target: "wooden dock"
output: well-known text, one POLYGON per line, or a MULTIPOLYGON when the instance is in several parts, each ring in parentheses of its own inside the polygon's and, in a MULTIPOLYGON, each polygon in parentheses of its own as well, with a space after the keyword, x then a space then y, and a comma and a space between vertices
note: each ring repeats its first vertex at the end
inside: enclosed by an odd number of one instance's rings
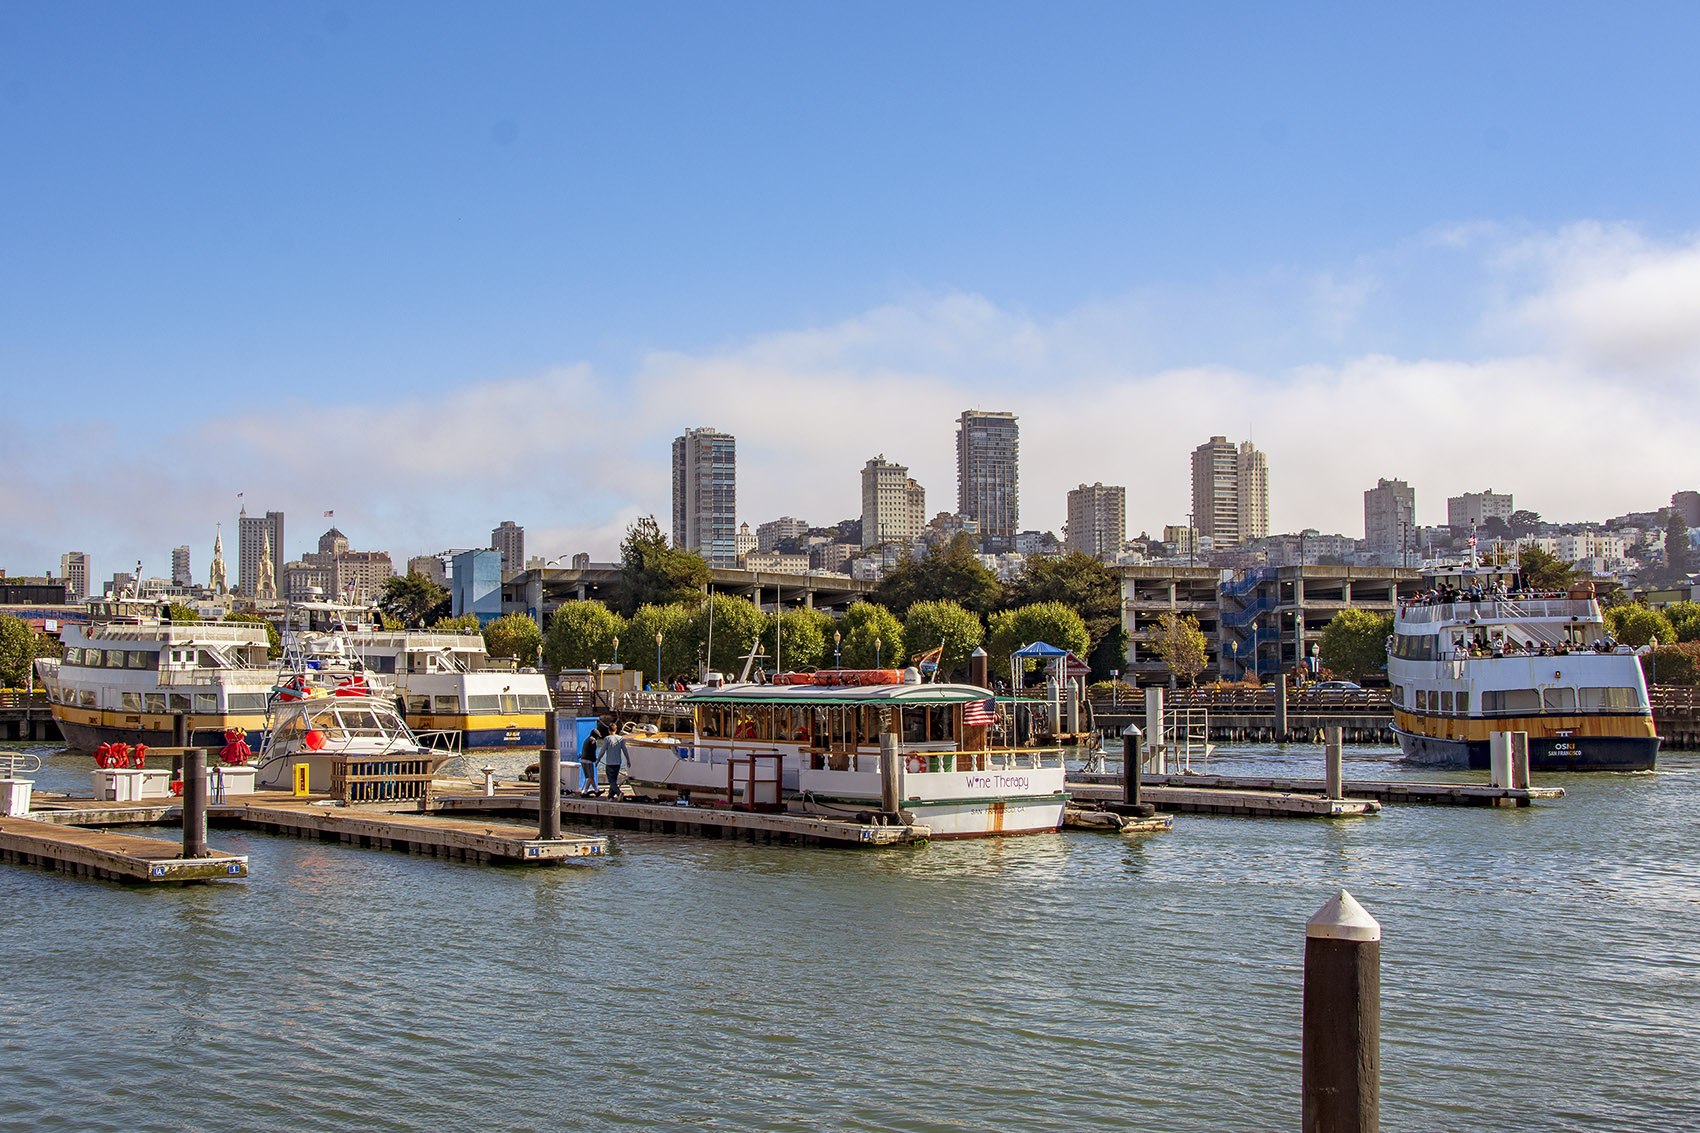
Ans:
MULTIPOLYGON (((563 821, 597 827, 709 838, 731 838, 765 843, 875 847, 930 841, 931 828, 923 824, 878 825, 817 816, 641 802, 633 800, 565 796, 562 800, 563 821)), ((436 795, 432 803, 446 812, 538 814, 539 796, 509 789, 494 794, 436 795)))
MULTIPOLYGON (((1341 788, 1346 798, 1376 801, 1385 804, 1416 804, 1495 807, 1525 807, 1537 800, 1549 800, 1564 797, 1563 787, 1507 788, 1487 785, 1430 781, 1375 780, 1357 781, 1346 780, 1341 788)), ((1141 777, 1142 792, 1173 788, 1195 790, 1260 791, 1321 796, 1326 789, 1322 779, 1189 774, 1162 775, 1147 773, 1141 777)), ((1078 773, 1068 776, 1068 789, 1075 794, 1079 787, 1113 787, 1120 797, 1121 779, 1120 773, 1097 775, 1078 773)))
MULTIPOLYGON (((1328 799, 1316 794, 1250 789, 1235 789, 1163 786, 1155 783, 1146 787, 1142 779, 1141 800, 1165 811, 1250 817, 1355 817, 1379 813, 1381 802, 1371 799, 1328 799)), ((1118 802, 1124 797, 1118 775, 1111 784, 1079 782, 1071 775, 1066 788, 1072 798, 1098 802, 1118 802)))
POLYGON ((1161 832, 1172 830, 1174 821, 1172 816, 1139 817, 1119 814, 1112 811, 1069 806, 1065 808, 1063 829, 1093 831, 1131 835, 1161 832))
POLYGON ((113 880, 149 882, 182 882, 238 879, 248 875, 248 857, 211 851, 206 857, 184 859, 179 843, 64 824, 8 817, 0 819, 0 860, 53 868, 67 873, 113 880))

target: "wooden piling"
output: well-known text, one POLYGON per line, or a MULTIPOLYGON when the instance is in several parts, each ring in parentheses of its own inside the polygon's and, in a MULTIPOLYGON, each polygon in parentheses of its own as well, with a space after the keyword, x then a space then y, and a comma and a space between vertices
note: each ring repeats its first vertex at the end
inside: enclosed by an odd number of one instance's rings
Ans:
POLYGON ((190 748, 184 752, 182 837, 182 858, 187 859, 207 857, 207 830, 206 815, 208 786, 207 763, 208 753, 206 749, 190 748))
POLYGON ((1379 995, 1380 925, 1343 889, 1306 923, 1302 1050, 1302 1128, 1305 1133, 1374 1133, 1379 1127, 1379 995))
POLYGON ((1344 798, 1342 729, 1337 726, 1326 728, 1325 765, 1325 796, 1331 799, 1344 798))
POLYGON ((557 711, 551 708, 545 716, 544 744, 539 761, 539 839, 559 839, 561 835, 561 805, 559 732, 557 711))

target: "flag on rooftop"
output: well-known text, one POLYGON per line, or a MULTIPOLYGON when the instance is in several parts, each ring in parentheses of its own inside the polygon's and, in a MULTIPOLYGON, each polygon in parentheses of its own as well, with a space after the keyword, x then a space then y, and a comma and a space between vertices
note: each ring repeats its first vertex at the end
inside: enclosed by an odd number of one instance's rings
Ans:
POLYGON ((964 707, 963 721, 965 726, 980 726, 992 724, 996 718, 996 708, 994 700, 989 697, 983 700, 968 703, 964 707))
POLYGON ((334 515, 334 510, 328 510, 323 513, 324 518, 332 518, 334 515))

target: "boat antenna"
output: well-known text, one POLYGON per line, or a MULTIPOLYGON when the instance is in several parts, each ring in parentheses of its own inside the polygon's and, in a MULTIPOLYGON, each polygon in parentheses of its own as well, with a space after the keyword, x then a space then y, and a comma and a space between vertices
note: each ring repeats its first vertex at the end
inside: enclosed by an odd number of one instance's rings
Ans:
POLYGON ((703 679, 706 679, 707 672, 712 672, 712 641, 714 610, 712 587, 711 582, 708 589, 709 614, 706 655, 703 679))

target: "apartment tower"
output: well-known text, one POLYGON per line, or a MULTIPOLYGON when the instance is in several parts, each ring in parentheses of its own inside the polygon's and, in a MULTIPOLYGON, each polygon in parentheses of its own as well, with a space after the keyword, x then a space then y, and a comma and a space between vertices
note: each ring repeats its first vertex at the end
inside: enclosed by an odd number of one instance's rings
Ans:
POLYGON ((1199 536, 1211 536, 1215 550, 1227 550, 1268 535, 1269 522, 1267 465, 1265 456, 1248 441, 1235 445, 1222 436, 1215 436, 1192 453, 1192 523, 1199 536))
POLYGON ((736 475, 735 438, 709 427, 689 430, 674 440, 672 470, 673 539, 676 546, 700 553, 711 566, 730 568, 737 566, 736 475))
POLYGON ((958 515, 978 522, 983 552, 993 553, 1012 551, 1019 524, 1019 433, 1016 414, 1006 412, 985 412, 968 410, 961 413, 957 438, 958 474, 958 515))
POLYGON ((882 454, 866 463, 861 474, 862 501, 861 524, 863 549, 887 543, 907 544, 919 536, 926 524, 924 488, 908 476, 908 466, 887 462, 882 454))
POLYGON ((1126 516, 1125 487, 1096 484, 1091 486, 1081 485, 1067 494, 1067 509, 1066 546, 1069 551, 1110 558, 1119 554, 1126 539, 1126 516))

